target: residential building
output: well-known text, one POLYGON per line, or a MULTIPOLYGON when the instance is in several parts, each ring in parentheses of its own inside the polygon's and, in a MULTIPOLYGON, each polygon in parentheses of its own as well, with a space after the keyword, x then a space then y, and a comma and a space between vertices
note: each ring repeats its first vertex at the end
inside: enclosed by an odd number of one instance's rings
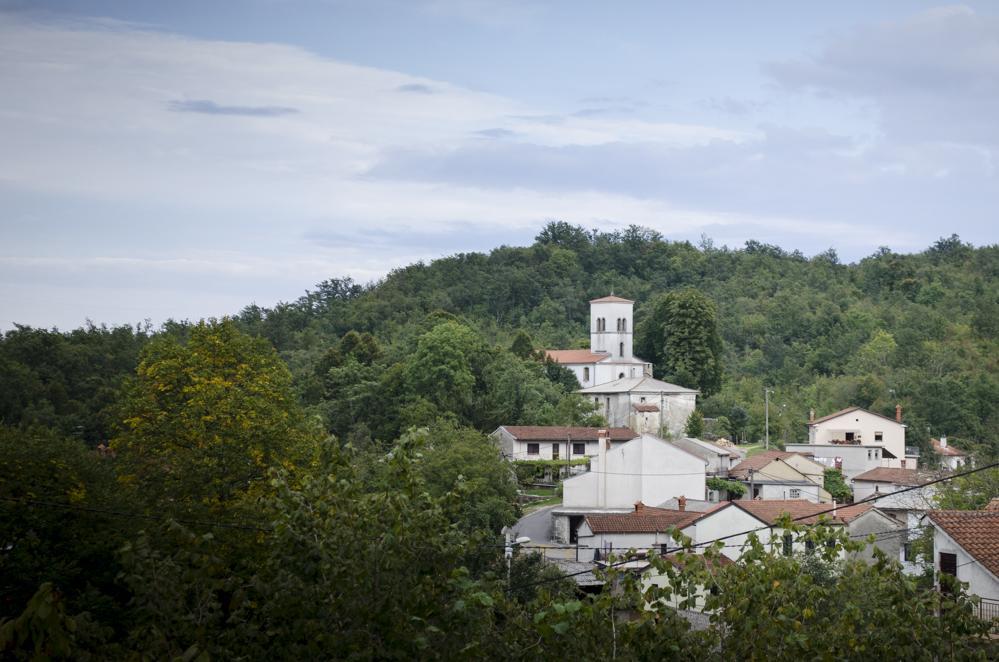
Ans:
POLYGON ((590 349, 547 350, 547 356, 572 371, 581 385, 580 393, 591 399, 612 427, 629 427, 637 432, 674 437, 682 435, 687 420, 695 407, 697 391, 652 378, 652 364, 633 355, 633 301, 612 295, 590 301, 590 349))
POLYGON ((801 499, 817 503, 832 503, 832 497, 824 488, 824 473, 825 467, 800 454, 776 450, 771 450, 756 454, 743 460, 730 470, 729 477, 743 483, 747 488, 744 499, 782 500, 794 500, 801 499))
MULTIPOLYGON (((578 459, 597 456, 598 450, 598 435, 600 429, 591 427, 544 426, 501 426, 490 435, 498 444, 504 456, 511 460, 555 460, 578 459)), ((613 447, 634 439, 639 435, 629 428, 607 428, 606 433, 613 447)))
POLYGON ((887 460, 887 466, 891 468, 915 468, 914 458, 906 458, 905 435, 905 426, 902 422, 902 407, 897 406, 895 419, 865 410, 859 407, 851 407, 817 419, 812 412, 809 422, 809 445, 832 445, 868 447, 872 449, 879 449, 881 458, 887 460))
POLYGON ((586 515, 604 512, 630 512, 636 503, 661 503, 671 498, 683 496, 692 499, 704 499, 706 491, 706 462, 699 457, 652 435, 645 434, 613 448, 608 436, 603 435, 598 445, 598 455, 591 459, 590 471, 563 481, 563 504, 552 511, 553 539, 563 543, 574 543, 580 526, 586 515))
POLYGON ((685 500, 681 498, 681 509, 666 509, 648 506, 640 502, 635 504, 633 511, 628 513, 614 513, 590 514, 585 517, 577 532, 577 539, 580 547, 587 549, 587 558, 605 558, 609 552, 620 554, 632 548, 639 550, 657 549, 661 551, 677 546, 671 532, 684 528, 688 523, 701 516, 701 512, 685 511, 685 500), (599 554, 595 557, 593 553, 599 550, 599 554))
POLYGON ((999 509, 988 509, 979 511, 950 511, 936 510, 928 512, 924 520, 934 528, 934 570, 937 586, 941 586, 941 575, 946 574, 968 584, 968 592, 982 599, 981 610, 985 616, 999 616, 999 509))
POLYGON ((942 436, 938 439, 931 439, 931 445, 940 462, 946 469, 955 470, 963 466, 968 463, 968 458, 967 454, 949 444, 946 436, 942 436))
POLYGON ((679 437, 669 442, 704 459, 707 463, 707 475, 727 477, 729 470, 743 459, 738 453, 731 449, 716 445, 699 439, 687 437, 679 437))
POLYGON ((789 452, 799 453, 806 456, 827 468, 839 469, 844 477, 848 481, 858 475, 872 469, 888 466, 888 457, 882 455, 884 449, 877 447, 857 445, 829 444, 786 444, 785 449, 789 452))

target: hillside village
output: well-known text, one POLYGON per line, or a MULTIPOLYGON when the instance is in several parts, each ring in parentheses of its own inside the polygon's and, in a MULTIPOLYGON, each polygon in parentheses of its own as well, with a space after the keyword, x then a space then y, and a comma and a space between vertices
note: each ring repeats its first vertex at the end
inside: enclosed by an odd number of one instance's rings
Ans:
MULTIPOLYGON (((999 496, 977 511, 938 510, 935 486, 962 468, 972 468, 968 455, 948 444, 946 437, 932 440, 934 470, 921 469, 918 449, 906 445, 902 406, 896 405, 894 419, 856 406, 818 417, 810 410, 806 442, 784 444, 784 449, 745 449, 723 438, 699 439, 685 434, 696 405, 697 390, 654 379, 651 363, 633 355, 633 301, 612 295, 590 300, 590 348, 586 350, 546 350, 546 356, 574 372, 582 394, 607 421, 607 428, 563 426, 501 426, 490 436, 506 459, 517 464, 543 463, 548 471, 530 477, 551 482, 562 502, 536 509, 505 531, 508 541, 529 539, 531 550, 540 550, 547 563, 574 573, 582 590, 593 592, 603 585, 592 572, 614 560, 655 553, 665 556, 684 548, 683 539, 697 551, 720 539, 726 541, 722 554, 731 562, 738 562, 751 532, 776 554, 812 553, 815 544, 788 531, 787 525, 840 527, 849 538, 869 541, 867 549, 839 554, 875 563, 875 548, 911 575, 922 575, 930 566, 938 589, 945 574, 967 584, 983 618, 999 617, 999 496), (848 486, 834 498, 828 488, 829 483, 848 486)), ((632 568, 647 582, 662 581, 648 565, 640 562, 632 568)))

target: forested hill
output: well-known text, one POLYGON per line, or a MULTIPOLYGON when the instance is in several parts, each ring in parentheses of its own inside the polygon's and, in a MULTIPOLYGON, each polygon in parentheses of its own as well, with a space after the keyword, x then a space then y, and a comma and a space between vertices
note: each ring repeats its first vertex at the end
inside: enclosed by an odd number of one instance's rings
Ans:
MULTIPOLYGON (((606 234, 554 221, 527 247, 500 247, 487 254, 468 253, 396 270, 380 282, 364 288, 348 279, 326 281, 296 301, 267 309, 250 305, 235 317, 242 330, 269 339, 290 365, 301 400, 320 413, 337 435, 352 434, 360 423, 362 436, 396 434, 405 423, 453 413, 461 422, 485 429, 507 416, 538 423, 561 419, 568 406, 537 379, 541 372, 526 360, 510 373, 511 345, 520 331, 528 333, 535 348, 584 347, 588 342, 588 300, 611 292, 636 300, 636 325, 641 325, 656 294, 693 287, 714 302, 723 346, 724 380, 720 392, 700 401, 705 417, 724 417, 728 432, 747 439, 762 435, 764 387, 771 387, 771 435, 781 440, 801 440, 810 407, 820 415, 854 404, 892 415, 901 402, 912 444, 944 434, 966 446, 982 444, 993 452, 999 444, 999 342, 999 245, 975 248, 952 236, 918 254, 899 254, 883 249, 855 264, 841 264, 832 250, 810 258, 751 240, 741 250, 671 241, 640 227, 606 234), (469 396, 436 383, 463 377, 462 366, 439 367, 460 356, 476 385, 469 396), (379 432, 377 417, 392 417, 395 423, 379 432), (505 398, 512 400, 483 415, 481 409, 505 398)), ((19 423, 26 417, 65 428, 73 421, 101 433, 86 416, 102 411, 102 402, 76 404, 74 417, 60 419, 73 399, 106 399, 121 368, 132 363, 146 335, 94 329, 61 335, 21 328, 5 335, 0 356, 6 375, 0 413, 6 423, 19 423), (86 379, 65 375, 90 363, 100 364, 86 379), (73 355, 58 366, 60 352, 73 355)), ((548 369, 546 382, 566 392, 565 376, 548 369)), ((184 324, 169 324, 163 332, 184 336, 184 324)))

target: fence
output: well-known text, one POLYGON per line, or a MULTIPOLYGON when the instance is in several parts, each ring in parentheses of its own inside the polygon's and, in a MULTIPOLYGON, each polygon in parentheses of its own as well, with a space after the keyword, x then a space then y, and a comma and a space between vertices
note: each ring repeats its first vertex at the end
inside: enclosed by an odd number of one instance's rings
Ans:
POLYGON ((984 620, 990 620, 999 618, 999 600, 986 599, 982 598, 978 606, 978 616, 984 620))

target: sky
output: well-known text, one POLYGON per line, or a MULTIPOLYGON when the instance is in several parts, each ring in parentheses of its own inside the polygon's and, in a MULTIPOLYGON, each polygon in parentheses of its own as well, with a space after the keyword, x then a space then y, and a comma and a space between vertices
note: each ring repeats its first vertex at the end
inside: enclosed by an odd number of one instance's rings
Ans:
POLYGON ((293 300, 323 279, 348 276, 367 284, 406 264, 506 245, 529 245, 546 222, 557 219, 610 232, 637 223, 672 239, 738 247, 751 238, 813 255, 833 247, 844 262, 857 261, 884 246, 900 252, 916 252, 953 233, 976 245, 995 244, 999 195, 999 5, 987 2, 956 5, 922 2, 576 2, 465 0, 89 0, 0 0, 0 330, 19 324, 70 329, 86 323, 131 324, 234 314, 247 305, 293 300))

